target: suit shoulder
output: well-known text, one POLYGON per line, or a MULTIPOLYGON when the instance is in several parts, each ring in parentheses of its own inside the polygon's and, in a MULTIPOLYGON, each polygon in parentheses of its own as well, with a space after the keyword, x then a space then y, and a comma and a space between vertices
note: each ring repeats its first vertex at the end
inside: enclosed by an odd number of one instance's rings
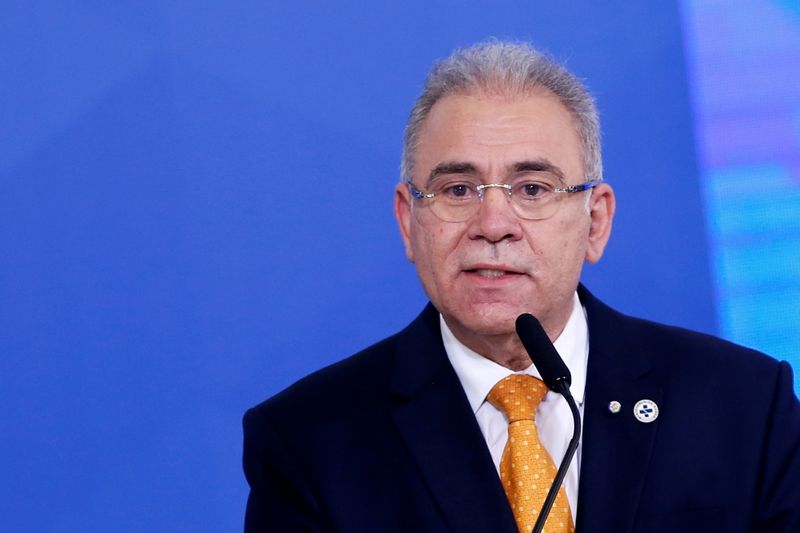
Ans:
POLYGON ((676 326, 662 324, 642 319, 628 317, 634 327, 643 333, 641 341, 654 348, 658 347, 674 353, 691 354, 695 357, 715 364, 725 362, 729 364, 737 362, 744 364, 773 368, 778 364, 777 360, 770 356, 754 349, 743 346, 716 336, 676 326))
POLYGON ((341 412, 361 413, 378 410, 388 402, 393 379, 397 366, 398 353, 417 353, 435 343, 431 339, 435 338, 441 343, 439 328, 439 313, 429 303, 416 318, 402 330, 364 349, 353 355, 314 372, 301 379, 253 408, 247 412, 260 411, 263 417, 272 414, 276 415, 294 414, 299 410, 305 410, 304 417, 316 412, 321 421, 333 417, 342 417, 341 412))
POLYGON ((361 397, 375 395, 376 391, 386 388, 388 383, 395 356, 395 347, 399 333, 380 341, 351 356, 309 374, 249 410, 245 417, 250 416, 251 412, 257 411, 262 414, 278 412, 295 412, 306 409, 312 405, 317 409, 335 405, 340 409, 350 402, 358 402, 361 397))
POLYGON ((772 357, 760 352, 711 335, 675 326, 668 325, 626 315, 609 307, 582 288, 582 300, 585 306, 589 325, 590 341, 592 348, 600 347, 607 357, 614 357, 618 354, 628 354, 629 360, 644 358, 651 361, 655 366, 681 373, 719 372, 744 374, 756 371, 760 376, 774 375, 780 363, 772 357))
MULTIPOLYGON (((624 339, 624 347, 619 341, 615 341, 616 348, 624 352, 636 354, 649 359, 655 366, 672 374, 695 377, 704 376, 724 376, 737 382, 745 383, 749 380, 767 381, 774 380, 780 369, 781 363, 773 357, 761 352, 712 335, 674 326, 628 316, 617 312, 612 324, 607 324, 617 339, 624 339)), ((605 336, 609 333, 597 331, 598 335, 605 336)))

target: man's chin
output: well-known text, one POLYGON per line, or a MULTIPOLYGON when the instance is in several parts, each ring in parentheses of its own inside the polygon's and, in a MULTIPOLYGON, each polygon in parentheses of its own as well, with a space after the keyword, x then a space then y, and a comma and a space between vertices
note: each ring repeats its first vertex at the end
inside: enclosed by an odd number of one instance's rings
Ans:
POLYGON ((495 305, 487 309, 485 306, 478 305, 473 307, 470 313, 465 313, 455 314, 453 318, 460 328, 465 329, 467 333, 474 335, 485 336, 499 336, 512 334, 516 334, 515 323, 518 316, 524 312, 515 307, 503 306, 499 308, 495 305))

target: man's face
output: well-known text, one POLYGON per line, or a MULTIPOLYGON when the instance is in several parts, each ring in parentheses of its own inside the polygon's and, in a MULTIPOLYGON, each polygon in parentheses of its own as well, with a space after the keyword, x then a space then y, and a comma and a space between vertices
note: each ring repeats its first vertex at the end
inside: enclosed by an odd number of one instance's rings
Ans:
MULTIPOLYGON (((395 198, 395 208, 409 259, 414 262, 426 293, 462 342, 475 345, 464 337, 483 338, 513 334, 515 320, 520 313, 529 312, 537 316, 551 337, 559 335, 572 309, 572 296, 577 286, 583 261, 595 262, 599 259, 608 237, 613 209, 613 192, 605 183, 597 188, 587 204, 585 193, 576 193, 560 199, 558 212, 545 220, 524 220, 516 215, 503 189, 487 188, 479 212, 465 222, 445 222, 432 213, 425 200, 414 200, 405 185, 398 186, 395 198)), ((482 184, 508 182, 518 169, 529 163, 551 165, 564 179, 565 186, 584 182, 581 144, 568 111, 552 94, 543 91, 515 99, 478 95, 450 95, 436 103, 422 127, 414 163, 413 183, 422 191, 429 192, 432 173, 438 176, 442 168, 468 168, 482 184)))

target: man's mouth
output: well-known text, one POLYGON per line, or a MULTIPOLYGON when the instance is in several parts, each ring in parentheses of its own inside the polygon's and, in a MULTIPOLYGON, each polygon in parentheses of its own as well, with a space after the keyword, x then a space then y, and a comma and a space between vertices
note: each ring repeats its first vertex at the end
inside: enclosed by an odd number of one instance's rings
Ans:
POLYGON ((507 272, 503 270, 487 269, 477 269, 472 272, 484 277, 491 279, 495 279, 507 274, 507 272))
POLYGON ((470 273, 475 274, 484 278, 491 279, 497 279, 509 275, 519 275, 519 272, 504 270, 505 269, 485 268, 476 268, 472 269, 467 269, 466 272, 470 273))

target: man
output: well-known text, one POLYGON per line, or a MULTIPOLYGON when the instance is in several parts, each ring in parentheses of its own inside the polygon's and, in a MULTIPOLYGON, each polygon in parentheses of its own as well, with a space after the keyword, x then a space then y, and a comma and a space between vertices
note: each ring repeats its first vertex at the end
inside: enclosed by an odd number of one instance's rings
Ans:
POLYGON ((411 114, 406 132, 401 183, 397 186, 394 207, 408 258, 413 262, 431 304, 405 330, 337 364, 317 372, 251 410, 245 416, 244 467, 250 487, 245 531, 506 532, 530 530, 571 434, 573 424, 563 398, 542 388, 538 373, 515 333, 515 319, 522 313, 534 313, 573 374, 571 390, 583 414, 583 438, 545 531, 638 532, 671 531, 800 531, 800 411, 789 365, 711 337, 626 317, 603 305, 578 283, 583 261, 598 262, 610 235, 615 206, 613 189, 602 181, 598 117, 591 97, 574 75, 527 45, 489 42, 458 51, 434 67, 411 114), (505 391, 531 386, 542 399, 530 400, 530 421, 511 412, 505 391))

